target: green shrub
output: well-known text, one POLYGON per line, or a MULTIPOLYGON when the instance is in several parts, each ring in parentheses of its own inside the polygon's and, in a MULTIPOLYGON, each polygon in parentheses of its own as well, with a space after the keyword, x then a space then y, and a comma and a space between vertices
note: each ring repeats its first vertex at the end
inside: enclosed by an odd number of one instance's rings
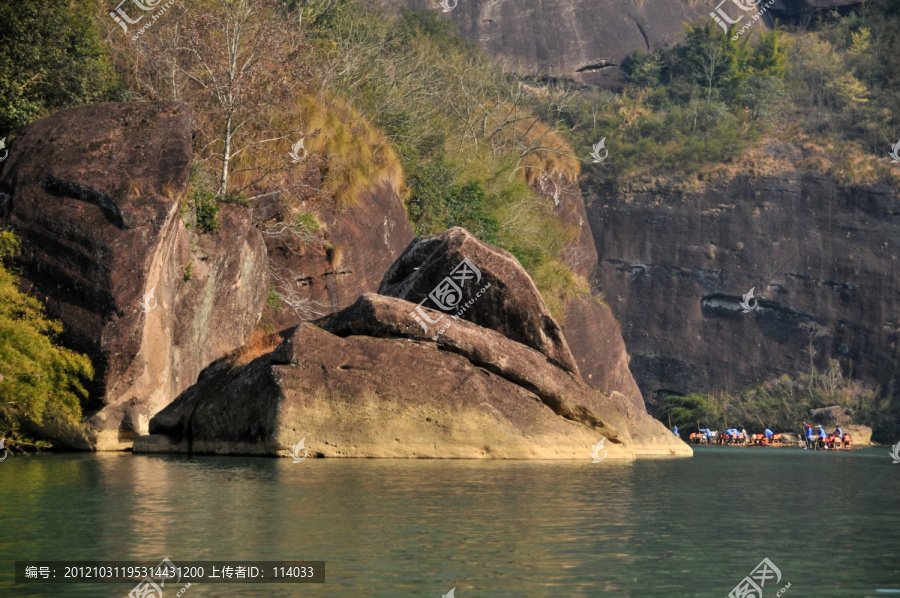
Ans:
POLYGON ((281 296, 277 291, 274 286, 270 286, 269 293, 268 293, 266 302, 269 307, 273 308, 276 314, 280 312, 282 307, 281 296))
POLYGON ((573 296, 587 293, 585 286, 578 283, 571 271, 565 264, 555 260, 548 260, 535 267, 533 277, 535 284, 539 289, 550 313, 563 325, 565 324, 565 308, 566 300, 573 296))
POLYGON ((721 419, 721 410, 718 401, 710 395, 693 393, 686 396, 670 395, 661 400, 659 410, 664 422, 671 421, 671 425, 677 426, 686 430, 695 430, 699 427, 717 427, 721 419))
POLYGON ((215 193, 198 188, 193 188, 190 194, 191 200, 196 216, 197 225, 199 230, 204 233, 213 233, 219 230, 219 226, 218 215, 220 208, 217 204, 217 196, 215 193))
POLYGON ((837 405, 847 410, 854 422, 873 427, 873 437, 887 438, 891 432, 900 429, 900 403, 897 396, 879 392, 874 388, 844 375, 837 361, 832 360, 825 371, 811 370, 794 378, 787 375, 759 384, 752 385, 736 393, 720 392, 713 395, 696 393, 686 396, 669 396, 660 401, 659 414, 663 420, 671 416, 672 423, 688 430, 696 430, 698 420, 701 426, 722 429, 728 426, 741 426, 751 429, 762 425, 777 431, 795 432, 799 430, 803 421, 808 420, 811 409, 837 405))
POLYGON ((295 218, 294 225, 295 229, 301 232, 311 233, 310 234, 319 232, 321 228, 321 224, 315 214, 307 212, 299 215, 295 218))
MULTIPOLYGON (((0 262, 0 372, 3 376, 0 386, 0 438, 6 437, 20 443, 28 443, 19 432, 20 424, 26 421, 44 422, 48 417, 70 424, 77 424, 81 417, 81 403, 89 397, 85 386, 93 377, 93 366, 87 357, 58 345, 55 338, 64 331, 60 322, 46 318, 42 304, 37 300, 18 291, 17 277, 0 262)), ((12 233, 0 231, 0 260, 15 253, 20 243, 12 233)))
POLYGON ((498 234, 500 226, 496 218, 490 216, 487 194, 481 181, 458 182, 461 177, 460 171, 453 168, 442 159, 439 158, 431 162, 416 161, 411 164, 407 173, 407 185, 410 190, 407 208, 417 234, 434 234, 454 226, 461 226, 479 238, 489 243, 499 244, 498 234))

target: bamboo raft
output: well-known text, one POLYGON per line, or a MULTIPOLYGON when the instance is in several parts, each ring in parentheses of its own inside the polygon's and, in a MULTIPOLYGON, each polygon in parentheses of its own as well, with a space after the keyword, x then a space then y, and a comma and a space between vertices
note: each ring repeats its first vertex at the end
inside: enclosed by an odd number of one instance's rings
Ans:
POLYGON ((775 448, 779 449, 788 448, 826 452, 841 452, 857 450, 862 450, 862 447, 856 446, 837 448, 822 448, 818 449, 813 447, 806 448, 796 443, 790 443, 770 444, 766 445, 749 443, 748 444, 740 443, 727 444, 711 443, 688 443, 693 447, 703 446, 706 447, 714 447, 718 446, 746 448, 775 448))

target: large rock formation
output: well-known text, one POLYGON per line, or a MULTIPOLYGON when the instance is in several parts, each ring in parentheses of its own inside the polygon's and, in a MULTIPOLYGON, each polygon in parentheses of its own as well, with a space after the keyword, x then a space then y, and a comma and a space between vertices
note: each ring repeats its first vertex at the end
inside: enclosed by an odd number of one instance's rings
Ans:
MULTIPOLYGON (((532 3, 510 0, 460 0, 455 9, 444 15, 458 27, 462 36, 479 44, 482 49, 520 72, 533 72, 552 77, 569 77, 585 85, 617 86, 623 79, 622 62, 636 49, 651 50, 675 42, 683 29, 683 23, 707 16, 712 7, 703 3, 686 2, 682 0, 554 0, 532 3)), ((395 10, 402 6, 418 9, 439 8, 433 0, 381 0, 384 4, 395 10)))
POLYGON ((645 411, 645 403, 640 390, 630 371, 628 355, 620 326, 609 307, 595 296, 578 296, 572 298, 566 306, 564 333, 578 366, 584 381, 607 394, 618 393, 627 400, 633 409, 645 411))
POLYGON ((449 313, 446 317, 420 319, 438 330, 449 324, 451 313, 484 327, 498 331, 509 338, 542 352, 554 363, 568 371, 577 373, 577 367, 559 325, 550 314, 535 284, 512 254, 482 242, 463 229, 455 227, 436 235, 416 238, 387 272, 379 288, 380 294, 401 298, 431 309, 436 307, 449 313))
POLYGON ((896 190, 885 186, 841 188, 826 176, 807 172, 788 172, 755 181, 741 176, 722 187, 689 197, 637 194, 627 202, 594 186, 596 195, 588 210, 600 257, 599 283, 622 328, 632 359, 630 365, 647 399, 673 393, 740 388, 758 381, 809 370, 811 347, 816 367, 824 369, 830 359, 840 360, 845 374, 884 386, 894 384, 900 367, 900 277, 897 264, 900 257, 900 199, 896 190), (739 303, 752 287, 758 306, 746 314, 739 303))
POLYGON ((504 251, 482 244, 460 228, 415 240, 387 274, 381 288, 408 294, 421 283, 423 296, 440 281, 439 272, 460 282, 464 292, 475 282, 484 293, 466 302, 465 319, 397 298, 366 294, 345 310, 288 332, 282 345, 242 367, 231 367, 225 360, 210 367, 191 388, 151 421, 151 434, 135 442, 136 452, 185 452, 284 455, 302 438, 309 452, 325 456, 394 457, 588 458, 590 447, 605 437, 610 458, 628 459, 640 455, 691 455, 690 449, 660 424, 615 391, 607 395, 584 383, 574 369, 565 342, 521 266, 504 251))
POLYGON ((279 126, 302 130, 307 146, 301 153, 305 156, 274 176, 261 181, 252 188, 252 206, 254 221, 265 238, 269 262, 271 284, 279 299, 264 313, 264 326, 277 330, 333 313, 353 303, 360 293, 375 291, 385 272, 415 236, 402 199, 407 194, 401 162, 387 137, 368 122, 363 115, 335 97, 325 99, 302 94, 296 98, 291 120, 279 126))
POLYGON ((85 431, 45 430, 49 435, 78 448, 125 449, 135 435, 146 432, 149 418, 197 379, 199 372, 211 362, 245 343, 256 325, 268 291, 265 246, 244 208, 225 205, 220 213, 221 230, 214 235, 198 235, 183 222, 179 206, 187 188, 191 164, 191 111, 182 104, 96 104, 59 113, 30 125, 18 138, 0 179, 0 223, 11 226, 22 239, 22 287, 45 303, 50 316, 64 322, 63 343, 90 356, 96 369, 91 404, 85 406, 87 425, 85 431))
POLYGON ((606 397, 550 362, 543 355, 500 334, 459 320, 434 343, 407 314, 415 305, 399 299, 367 294, 352 306, 321 323, 345 336, 338 336, 309 323, 300 324, 276 350, 232 371, 220 363, 151 422, 151 435, 136 440, 135 452, 188 452, 226 454, 288 455, 292 446, 305 437, 305 448, 319 456, 368 457, 514 458, 588 458, 590 447, 605 437, 610 458, 627 459, 640 455, 690 455, 690 449, 645 413, 628 411, 617 397, 606 397))

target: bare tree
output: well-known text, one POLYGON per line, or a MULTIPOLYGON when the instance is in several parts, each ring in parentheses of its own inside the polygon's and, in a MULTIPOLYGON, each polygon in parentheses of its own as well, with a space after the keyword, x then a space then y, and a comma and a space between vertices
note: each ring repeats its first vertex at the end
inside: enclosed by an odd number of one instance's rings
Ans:
POLYGON ((828 331, 825 327, 815 322, 805 322, 799 325, 800 329, 805 331, 808 335, 808 344, 807 351, 809 355, 810 363, 810 371, 815 372, 814 362, 814 358, 818 353, 815 348, 814 343, 817 338, 828 335, 828 331))
POLYGON ((290 132, 280 125, 278 111, 284 112, 298 88, 310 80, 310 71, 303 59, 309 47, 300 31, 300 22, 285 11, 279 0, 211 0, 185 4, 168 12, 133 46, 118 45, 115 53, 120 64, 127 63, 131 86, 140 99, 185 101, 194 107, 198 156, 201 161, 212 160, 216 163, 218 195, 229 194, 237 158, 252 153, 244 172, 252 172, 236 191, 242 191, 289 168, 291 163, 286 154, 272 150, 290 132))
POLYGON ((575 91, 571 86, 561 84, 539 90, 522 84, 520 80, 486 63, 482 57, 452 68, 449 85, 456 94, 449 104, 459 132, 458 155, 465 151, 469 143, 476 149, 486 143, 495 157, 500 160, 510 156, 516 159, 512 173, 532 169, 540 171, 538 176, 528 176, 536 180, 540 174, 551 176, 528 158, 538 155, 551 156, 578 161, 562 138, 562 114, 572 102, 575 91), (540 119, 531 109, 534 95, 540 95, 545 114, 540 119))
POLYGON ((694 69, 707 83, 707 101, 710 102, 713 87, 725 66, 727 58, 724 47, 720 44, 716 43, 704 44, 700 49, 699 54, 699 66, 694 69))
POLYGON ((206 105, 215 110, 219 121, 218 134, 213 134, 209 141, 216 149, 221 161, 221 171, 218 194, 223 195, 228 191, 229 169, 232 161, 249 148, 282 138, 258 140, 247 135, 242 144, 237 143, 239 134, 253 123, 265 123, 268 106, 281 104, 291 96, 299 80, 290 65, 300 66, 300 37, 274 0, 221 0, 214 11, 189 10, 192 14, 186 25, 184 38, 190 62, 182 71, 207 98, 206 105))

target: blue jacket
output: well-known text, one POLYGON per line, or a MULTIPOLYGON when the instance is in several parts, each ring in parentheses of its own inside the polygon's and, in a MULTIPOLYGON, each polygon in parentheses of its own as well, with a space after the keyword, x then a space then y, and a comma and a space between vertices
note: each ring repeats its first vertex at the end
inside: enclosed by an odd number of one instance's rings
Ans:
POLYGON ((825 439, 826 437, 827 439, 827 434, 823 428, 819 428, 818 433, 819 438, 825 439))
POLYGON ((773 431, 767 428, 766 427, 764 434, 765 432, 765 436, 768 438, 772 437, 774 435, 773 431))

